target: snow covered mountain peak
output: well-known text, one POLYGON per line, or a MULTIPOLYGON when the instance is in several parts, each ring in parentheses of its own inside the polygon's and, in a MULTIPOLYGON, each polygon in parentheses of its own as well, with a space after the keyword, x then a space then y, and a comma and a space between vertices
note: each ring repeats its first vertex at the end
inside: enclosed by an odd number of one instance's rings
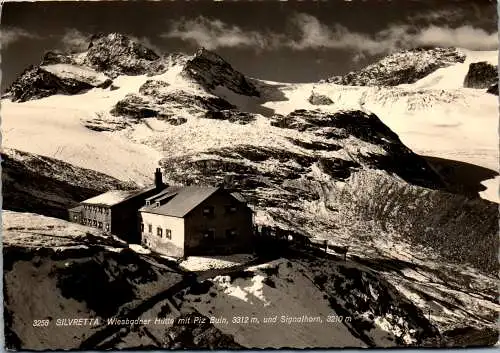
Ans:
POLYGON ((411 84, 439 69, 445 67, 458 63, 464 63, 466 58, 465 53, 456 48, 414 48, 416 49, 403 50, 387 56, 379 61, 360 70, 351 72, 343 76, 336 76, 328 78, 326 82, 344 85, 359 86, 394 86, 402 84, 411 84))
POLYGON ((200 48, 186 63, 182 71, 183 76, 194 81, 202 86, 209 91, 213 90, 218 86, 224 87, 236 93, 248 96, 261 96, 256 87, 241 73, 233 68, 230 64, 217 54, 204 48, 200 48))
POLYGON ((116 33, 98 34, 92 37, 83 63, 101 72, 106 72, 110 77, 115 77, 121 74, 132 75, 137 75, 144 74, 150 70, 151 64, 159 60, 160 56, 150 49, 122 34, 116 33))

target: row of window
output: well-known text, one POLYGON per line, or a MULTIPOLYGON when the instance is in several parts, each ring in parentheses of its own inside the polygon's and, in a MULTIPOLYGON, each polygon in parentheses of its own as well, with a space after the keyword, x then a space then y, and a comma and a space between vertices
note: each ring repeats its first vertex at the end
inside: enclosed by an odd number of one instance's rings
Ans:
MULTIPOLYGON (((215 210, 213 206, 208 206, 203 209, 203 215, 213 217, 215 214, 215 210)), ((225 208, 225 214, 232 214, 236 212, 237 212, 237 207, 234 205, 226 205, 225 208)))
POLYGON ((103 207, 87 205, 84 205, 84 209, 88 211, 91 211, 96 213, 100 213, 109 214, 110 209, 103 207))
MULTIPOLYGON (((215 240, 215 230, 213 229, 211 229, 204 232, 203 233, 203 239, 207 241, 211 241, 215 240)), ((238 234, 237 230, 233 228, 229 229, 228 228, 225 232, 226 238, 230 239, 234 239, 238 234)))
MULTIPOLYGON (((99 228, 99 229, 103 229, 103 223, 96 220, 93 220, 88 218, 84 218, 82 221, 82 224, 99 228)), ((104 229, 107 231, 111 230, 110 229, 110 227, 108 223, 104 224, 104 229)))
MULTIPOLYGON (((172 237, 171 230, 166 228, 164 229, 160 227, 156 227, 156 233, 158 237, 162 238, 171 239, 172 237)), ((152 223, 147 225, 148 229, 148 233, 151 234, 153 233, 153 227, 152 223)), ((145 228, 143 223, 141 223, 141 232, 144 233, 145 229, 144 231, 145 228)))

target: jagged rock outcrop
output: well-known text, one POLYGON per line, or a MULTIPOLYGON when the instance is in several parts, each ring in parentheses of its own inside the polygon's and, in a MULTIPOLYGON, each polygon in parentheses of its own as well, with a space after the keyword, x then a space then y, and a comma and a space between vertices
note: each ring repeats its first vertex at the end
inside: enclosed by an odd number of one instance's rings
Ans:
MULTIPOLYGON (((165 92, 159 92, 152 86, 160 87, 160 84, 148 81, 147 88, 141 87, 140 91, 145 95, 129 94, 123 99, 117 102, 110 113, 115 116, 124 116, 129 118, 140 119, 154 117, 170 120, 173 125, 177 125, 186 122, 186 120, 176 118, 172 120, 178 113, 185 112, 192 114, 206 114, 206 112, 215 112, 231 110, 235 108, 234 106, 225 100, 216 96, 208 95, 197 95, 181 90, 172 90, 165 92)), ((232 115, 233 120, 250 121, 254 118, 249 113, 233 112, 230 116, 226 114, 223 120, 230 120, 232 115)))
POLYGON ((151 70, 151 65, 159 60, 160 56, 150 49, 136 42, 124 35, 118 33, 102 34, 93 35, 89 47, 84 59, 84 63, 99 71, 104 72, 113 78, 121 74, 130 75, 138 75, 145 74, 151 70))
POLYGON ((226 109, 224 110, 208 110, 204 115, 205 119, 226 120, 233 123, 238 123, 244 125, 250 123, 256 119, 254 114, 243 112, 233 109, 226 109))
POLYGON ((370 114, 360 111, 340 111, 330 115, 320 111, 295 110, 286 116, 275 116, 271 125, 278 127, 313 133, 318 137, 325 138, 329 141, 334 141, 339 145, 344 145, 353 161, 368 168, 380 169, 396 175, 412 184, 432 188, 443 188, 444 184, 439 177, 423 159, 414 153, 404 145, 396 134, 391 130, 374 114, 370 114), (363 151, 361 145, 353 142, 349 143, 344 142, 349 138, 353 138, 373 146, 373 151, 363 151), (379 152, 380 147, 384 152, 379 152))
POLYGON ((308 102, 314 105, 328 105, 333 104, 333 101, 327 96, 316 93, 313 91, 308 99, 308 102))
POLYGON ((155 97, 160 97, 163 93, 164 89, 170 86, 170 84, 164 81, 152 80, 147 80, 139 89, 139 93, 143 95, 155 97))
POLYGON ((496 83, 498 80, 498 67, 486 62, 478 62, 469 64, 469 69, 466 76, 464 80, 464 87, 469 88, 485 89, 496 83))
POLYGON ((358 71, 351 72, 343 76, 336 76, 326 79, 327 82, 343 85, 362 86, 394 86, 413 83, 435 71, 440 68, 446 67, 458 63, 464 63, 466 56, 456 48, 435 48, 431 49, 417 48, 403 51, 390 55, 377 62, 358 71))
POLYGON ((95 87, 107 87, 112 83, 109 78, 100 76, 94 71, 81 69, 78 73, 74 70, 63 71, 60 66, 65 64, 55 64, 57 65, 39 66, 31 66, 26 70, 14 81, 9 90, 9 95, 13 101, 23 102, 28 100, 39 99, 57 94, 72 95, 85 92, 95 87))
POLYGON ((237 71, 228 63, 218 55, 208 50, 202 48, 197 51, 195 55, 187 61, 182 73, 186 77, 190 78, 209 90, 213 90, 218 86, 222 86, 236 93, 249 96, 260 96, 260 94, 255 86, 246 79, 244 75, 237 71))
POLYGON ((160 116, 159 108, 151 106, 149 102, 140 96, 133 94, 127 94, 125 98, 117 102, 114 107, 110 112, 113 116, 121 116, 129 118, 137 119, 141 119, 160 116))
POLYGON ((160 106, 160 111, 163 107, 164 110, 170 107, 199 110, 200 109, 207 110, 216 110, 233 109, 235 107, 224 99, 212 94, 202 94, 194 93, 179 89, 171 88, 167 82, 154 80, 149 80, 140 87, 139 92, 141 94, 149 101, 153 104, 160 106))
POLYGON ((75 64, 76 62, 72 56, 58 51, 49 51, 44 54, 41 64, 42 65, 63 64, 75 64))

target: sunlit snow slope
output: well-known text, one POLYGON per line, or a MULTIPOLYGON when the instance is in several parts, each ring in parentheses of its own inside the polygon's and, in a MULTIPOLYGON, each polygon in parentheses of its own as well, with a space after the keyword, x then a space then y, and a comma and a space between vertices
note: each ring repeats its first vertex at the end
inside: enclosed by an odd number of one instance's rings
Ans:
MULTIPOLYGON (((398 134, 404 144, 414 151, 424 156, 437 157, 449 160, 462 162, 486 168, 498 172, 498 97, 488 93, 483 89, 463 88, 463 82, 471 63, 485 61, 495 65, 498 61, 498 51, 476 51, 462 50, 466 55, 466 62, 439 69, 413 84, 407 84, 394 87, 361 87, 343 86, 326 83, 308 84, 294 84, 268 83, 280 87, 288 100, 269 102, 263 105, 283 114, 298 109, 320 109, 333 112, 342 109, 363 108, 376 114, 387 125, 398 134), (317 106, 307 102, 312 92, 326 96, 332 100, 334 104, 317 106)), ((498 176, 482 183, 487 189, 480 194, 483 198, 498 202, 498 184, 500 180, 498 176)))

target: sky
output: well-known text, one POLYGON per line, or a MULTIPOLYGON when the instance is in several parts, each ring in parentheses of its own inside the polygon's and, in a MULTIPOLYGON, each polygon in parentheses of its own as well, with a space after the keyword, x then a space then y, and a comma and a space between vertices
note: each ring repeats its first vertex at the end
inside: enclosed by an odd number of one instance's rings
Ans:
POLYGON ((88 38, 95 33, 121 32, 135 38, 161 54, 176 52, 192 53, 201 46, 216 52, 238 70, 249 76, 273 81, 292 82, 311 82, 361 68, 392 52, 405 48, 423 46, 454 46, 477 50, 496 50, 498 46, 497 10, 495 1, 464 1, 454 0, 416 1, 412 0, 332 1, 229 1, 219 2, 198 0, 192 1, 140 2, 136 1, 49 2, 49 1, 6 3, 2 9, 0 35, 2 62, 2 91, 29 65, 38 63, 47 50, 84 51, 88 45, 88 38))

